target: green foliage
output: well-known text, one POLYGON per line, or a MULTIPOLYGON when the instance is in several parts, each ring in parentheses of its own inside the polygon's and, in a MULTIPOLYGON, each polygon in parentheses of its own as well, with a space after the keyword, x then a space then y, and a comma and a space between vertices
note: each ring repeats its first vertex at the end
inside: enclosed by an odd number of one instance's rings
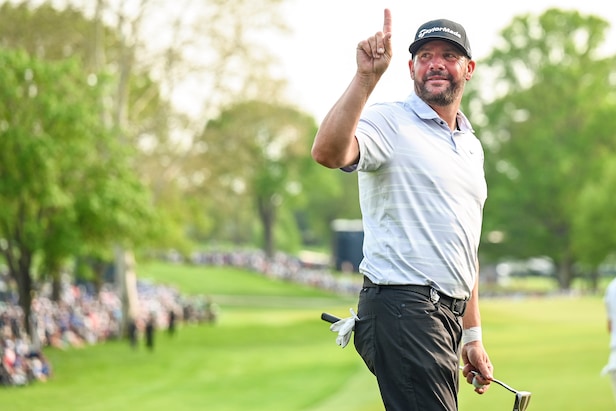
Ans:
POLYGON ((101 90, 105 85, 97 83, 90 84, 75 60, 50 63, 31 58, 24 52, 2 51, 0 55, 0 64, 6 69, 0 89, 3 94, 0 108, 2 150, 0 196, 4 205, 2 215, 4 233, 9 239, 11 233, 20 232, 29 233, 24 239, 31 249, 39 248, 47 236, 53 236, 50 247, 61 247, 62 241, 68 241, 75 249, 84 240, 107 242, 123 238, 138 241, 139 237, 131 234, 141 221, 150 219, 147 193, 131 170, 128 161, 132 155, 127 148, 119 143, 115 134, 101 123, 101 90), (23 223, 23 229, 9 229, 23 223), (63 230, 59 236, 57 230, 63 230))
MULTIPOLYGON (((200 139, 207 148, 201 155, 201 163, 206 165, 210 178, 204 181, 203 188, 209 192, 216 191, 211 201, 228 212, 230 208, 235 209, 237 215, 250 220, 256 217, 262 223, 263 247, 270 256, 275 248, 274 234, 279 211, 283 204, 289 209, 293 206, 294 198, 300 195, 305 181, 302 175, 302 162, 308 155, 312 138, 317 130, 314 120, 305 114, 291 107, 260 101, 248 101, 235 104, 224 110, 218 118, 209 122, 200 139), (240 208, 246 208, 247 203, 253 211, 249 214, 241 213, 240 208)), ((243 222, 236 220, 232 223, 225 219, 224 224, 241 224, 237 227, 248 231, 251 227, 247 220, 243 222)), ((296 229, 287 224, 287 229, 296 229)), ((243 237, 247 238, 251 236, 244 233, 243 237)), ((290 234, 287 239, 294 238, 290 234)))
POLYGON ((584 211, 573 215, 573 229, 576 234, 573 238, 573 247, 581 263, 585 263, 592 267, 596 267, 601 263, 605 261, 606 257, 616 250, 616 236, 614 232, 616 225, 616 215, 612 212, 616 199, 616 192, 613 188, 616 184, 616 156, 612 156, 600 162, 604 169, 596 180, 589 182, 584 186, 575 202, 577 209, 584 211))
POLYGON ((33 285, 32 261, 38 257, 42 262, 41 272, 56 279, 65 260, 81 253, 93 252, 98 255, 113 244, 135 245, 147 242, 155 215, 148 193, 130 167, 131 151, 118 141, 117 132, 107 127, 102 120, 105 77, 86 76, 77 59, 49 62, 34 58, 24 51, 0 50, 0 67, 4 67, 4 74, 0 80, 0 205, 0 237, 6 241, 1 250, 11 274, 18 284, 19 301, 28 319, 33 285))
MULTIPOLYGON (((105 1, 87 9, 44 2, 35 6, 32 2, 3 2, 0 11, 0 42, 5 48, 25 50, 30 55, 48 61, 61 61, 70 56, 81 63, 84 73, 91 76, 107 69, 114 74, 106 84, 103 107, 99 115, 119 129, 118 136, 127 144, 138 148, 129 163, 152 194, 151 202, 156 206, 156 225, 150 225, 147 239, 161 248, 175 248, 188 255, 195 242, 220 241, 297 251, 303 244, 328 244, 331 220, 358 214, 355 176, 345 176, 317 167, 310 158, 310 145, 317 128, 312 118, 280 102, 284 80, 271 77, 274 60, 256 33, 281 33, 289 29, 278 15, 280 0, 267 0, 267 5, 235 0, 192 4, 195 15, 188 17, 208 24, 180 24, 187 17, 171 13, 161 16, 159 6, 167 2, 141 2, 140 13, 132 17, 105 1), (209 91, 204 114, 196 121, 178 112, 164 96, 173 95, 174 87, 183 84, 180 78, 198 78, 202 89, 209 91), (149 19, 161 17, 160 31, 168 31, 177 42, 156 50, 139 47, 150 39, 138 37, 149 27, 149 19), (231 125, 236 118, 241 123, 229 138, 193 138, 195 128, 203 133, 203 123, 214 113, 221 113, 219 118, 208 122, 208 127, 219 126, 219 120, 231 125), (286 133, 293 122, 302 129, 302 139, 286 149, 282 161, 261 161, 279 147, 274 139, 286 133), (246 137, 246 130, 257 120, 260 134, 246 137), (199 62, 191 61, 188 50, 208 50, 199 54, 199 62), (223 167, 244 164, 246 154, 248 166, 229 171, 223 167), (261 147, 244 146, 255 138, 261 138, 261 147), (252 98, 266 102, 259 107, 252 98), (280 221, 281 225, 272 227, 271 221, 280 221), (222 152, 217 145, 229 145, 222 152), (156 72, 156 82, 148 73, 156 72)), ((175 2, 172 8, 181 10, 184 4, 175 2)), ((109 193, 118 187, 104 187, 109 193)), ((67 2, 76 5, 84 2, 67 2)))
POLYGON ((331 221, 338 219, 361 219, 357 178, 357 173, 348 173, 323 167, 315 163, 311 157, 307 157, 307 164, 302 172, 304 176, 304 194, 301 198, 302 206, 298 210, 297 216, 303 235, 303 242, 307 245, 330 246, 332 239, 331 221))
MULTIPOLYGON (((573 247, 574 238, 583 234, 584 226, 575 224, 588 209, 580 206, 578 199, 587 185, 596 182, 602 173, 603 164, 616 149, 616 141, 612 137, 616 124, 616 117, 602 115, 616 109, 616 93, 605 86, 613 80, 615 56, 599 56, 598 49, 605 36, 607 22, 595 16, 582 16, 578 13, 551 9, 539 16, 519 16, 501 33, 502 43, 478 66, 476 87, 482 87, 481 79, 492 79, 488 90, 477 90, 482 97, 473 94, 469 105, 486 151, 486 172, 490 195, 486 204, 484 229, 487 241, 491 232, 504 233, 504 241, 496 243, 484 241, 483 252, 493 260, 514 256, 520 258, 549 256, 558 266, 560 287, 567 288, 574 276, 573 267, 576 262, 588 260, 581 248, 573 247)), ((611 211, 605 207, 604 216, 611 211)), ((616 233, 616 225, 610 229, 616 233)))

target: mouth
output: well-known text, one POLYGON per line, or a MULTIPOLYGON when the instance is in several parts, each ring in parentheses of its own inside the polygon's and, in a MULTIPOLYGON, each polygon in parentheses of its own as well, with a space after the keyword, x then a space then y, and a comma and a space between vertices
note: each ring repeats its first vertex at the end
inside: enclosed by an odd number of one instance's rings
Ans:
POLYGON ((449 78, 445 76, 429 76, 426 78, 426 82, 442 82, 449 81, 449 78))
POLYGON ((448 73, 440 71, 433 71, 426 73, 424 81, 427 82, 439 83, 446 82, 451 82, 451 79, 448 73))

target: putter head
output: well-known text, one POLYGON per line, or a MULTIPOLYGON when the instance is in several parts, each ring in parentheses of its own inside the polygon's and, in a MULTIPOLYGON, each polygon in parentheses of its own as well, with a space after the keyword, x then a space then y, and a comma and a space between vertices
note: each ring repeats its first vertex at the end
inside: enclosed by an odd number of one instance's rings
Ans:
POLYGON ((518 391, 515 396, 515 400, 513 408, 513 411, 525 411, 527 408, 530 401, 531 396, 531 392, 525 391, 518 391))

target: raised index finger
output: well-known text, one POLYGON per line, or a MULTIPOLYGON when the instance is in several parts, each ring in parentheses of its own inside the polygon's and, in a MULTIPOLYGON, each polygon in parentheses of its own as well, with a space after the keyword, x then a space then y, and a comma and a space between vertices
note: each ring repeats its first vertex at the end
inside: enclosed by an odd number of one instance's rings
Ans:
POLYGON ((388 8, 384 8, 384 14, 383 33, 386 35, 391 33, 392 31, 392 19, 391 12, 388 8))

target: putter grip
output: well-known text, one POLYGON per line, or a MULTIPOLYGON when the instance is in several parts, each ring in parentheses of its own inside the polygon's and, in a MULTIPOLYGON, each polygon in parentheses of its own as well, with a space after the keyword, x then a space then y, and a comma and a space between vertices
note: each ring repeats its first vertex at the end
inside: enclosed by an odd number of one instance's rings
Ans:
POLYGON ((340 318, 328 313, 323 312, 321 315, 321 319, 332 324, 340 320, 340 318))

